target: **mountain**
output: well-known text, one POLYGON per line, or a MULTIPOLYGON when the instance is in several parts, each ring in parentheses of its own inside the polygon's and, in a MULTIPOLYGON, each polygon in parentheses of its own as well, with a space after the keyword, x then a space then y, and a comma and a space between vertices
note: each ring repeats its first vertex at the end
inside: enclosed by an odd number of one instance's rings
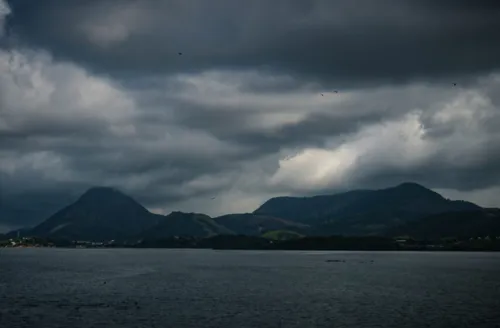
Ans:
POLYGON ((388 235, 393 236, 409 236, 416 239, 439 239, 451 237, 458 238, 464 238, 493 236, 497 237, 500 236, 500 209, 481 209, 479 210, 472 210, 457 212, 449 212, 432 215, 419 220, 406 223, 392 228, 388 231, 388 235))
POLYGON ((219 234, 234 234, 231 230, 217 223, 207 215, 194 213, 173 212, 166 216, 159 215, 151 213, 132 198, 115 189, 106 187, 94 187, 85 192, 77 201, 59 211, 29 231, 29 235, 44 237, 61 238, 75 240, 118 240, 131 239, 136 240, 145 238, 150 239, 159 239, 178 236, 206 237, 219 234))
POLYGON ((194 213, 172 212, 172 213, 164 217, 155 225, 140 234, 141 237, 148 239, 158 239, 176 236, 207 237, 221 234, 234 234, 234 232, 217 222, 207 215, 204 214, 194 213))
POLYGON ((94 240, 123 239, 137 234, 153 226, 159 222, 162 216, 150 213, 149 211, 130 197, 115 189, 106 187, 95 187, 90 189, 73 203, 59 211, 32 229, 31 234, 36 236, 47 237, 47 236, 60 238, 94 240))
POLYGON ((259 236, 266 231, 277 230, 290 230, 298 232, 308 229, 307 225, 289 221, 271 216, 259 215, 248 213, 242 214, 230 214, 221 216, 214 218, 214 221, 223 226, 231 230, 237 234, 253 236, 259 236))
POLYGON ((309 224, 322 221, 324 217, 337 212, 344 207, 354 203, 363 198, 369 191, 352 191, 344 193, 332 195, 324 195, 309 197, 278 197, 272 198, 259 207, 253 214, 277 217, 296 222, 309 223, 309 224))
MULTIPOLYGON (((288 235, 296 233, 309 236, 348 235, 362 236, 412 233, 418 236, 431 235, 434 228, 436 233, 457 234, 461 231, 483 233, 490 229, 495 232, 497 221, 491 221, 496 214, 495 210, 485 210, 472 203, 460 201, 451 201, 420 185, 413 183, 405 183, 395 187, 378 190, 357 190, 339 194, 308 197, 279 197, 270 199, 253 213, 231 214, 213 218, 201 213, 173 212, 166 216, 151 213, 132 198, 113 188, 101 187, 91 188, 70 205, 63 208, 29 231, 21 230, 21 235, 77 240, 158 240, 179 236, 202 238, 218 235, 234 235, 261 236, 267 232, 284 232, 288 235)), ((15 231, 6 237, 18 235, 15 231)))
POLYGON ((421 218, 434 214, 449 212, 469 210, 478 210, 482 208, 470 202, 448 200, 435 192, 415 183, 404 183, 395 187, 378 190, 361 190, 331 195, 308 197, 283 197, 273 198, 266 202, 254 212, 254 214, 276 216, 284 219, 311 225, 310 235, 331 235, 335 234, 356 235, 376 235, 383 234, 390 227, 421 218))

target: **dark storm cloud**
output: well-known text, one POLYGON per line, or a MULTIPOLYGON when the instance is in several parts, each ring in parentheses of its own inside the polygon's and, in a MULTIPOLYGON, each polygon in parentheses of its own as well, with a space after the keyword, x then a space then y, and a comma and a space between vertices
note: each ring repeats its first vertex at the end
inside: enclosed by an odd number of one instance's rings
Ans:
POLYGON ((49 0, 43 1, 9 0, 12 12, 8 20, 8 32, 23 42, 47 48, 59 57, 71 59, 103 72, 148 74, 163 72, 195 71, 214 68, 267 68, 289 72, 315 80, 335 81, 340 86, 346 81, 386 80, 396 82, 416 78, 435 78, 473 74, 499 68, 500 46, 500 7, 496 1, 422 1, 418 0, 350 1, 319 0, 315 1, 238 1, 220 0, 208 2, 200 1, 81 1, 49 0))
POLYGON ((267 114, 285 112, 294 104, 293 100, 283 101, 293 95, 292 91, 285 93, 273 91, 255 94, 256 98, 263 95, 273 97, 264 102, 253 102, 245 97, 255 91, 251 89, 261 81, 268 85, 278 81, 289 81, 278 76, 270 81, 265 79, 247 79, 236 87, 231 101, 227 103, 221 100, 223 94, 211 94, 208 100, 194 88, 180 88, 174 84, 168 84, 169 89, 174 89, 167 94, 150 93, 139 101, 139 106, 149 106, 159 109, 144 111, 139 117, 140 122, 149 126, 164 126, 173 120, 182 126, 206 132, 218 139, 237 145, 246 149, 235 160, 246 160, 279 152, 281 149, 323 145, 325 138, 332 136, 340 136, 355 133, 364 126, 400 116, 405 113, 404 108, 389 108, 386 102, 369 95, 369 100, 335 102, 339 94, 332 94, 322 97, 320 93, 312 97, 308 92, 303 94, 311 99, 304 102, 304 108, 299 107, 304 116, 296 122, 284 123, 270 127, 265 125, 267 114), (189 95, 189 98, 179 99, 172 97, 180 90, 189 95), (314 97, 334 102, 314 106, 314 97), (321 111, 309 111, 308 107, 321 106, 321 111), (166 111, 160 104, 167 104, 171 111, 166 111), (194 99, 204 99, 208 101, 198 102, 194 99), (262 121, 260 125, 255 123, 256 119, 262 121), (276 99, 283 103, 277 104, 276 99), (366 105, 365 101, 371 104, 366 105))
POLYGON ((500 64, 500 1, 365 0, 361 1, 306 0, 246 1, 222 0, 207 1, 57 0, 8 0, 12 13, 8 19, 8 46, 22 54, 0 57, 0 181, 5 203, 9 202, 11 217, 0 216, 0 223, 24 225, 39 221, 40 216, 19 214, 19 200, 25 200, 35 209, 52 199, 67 199, 59 195, 77 195, 92 185, 110 185, 125 191, 148 207, 163 207, 215 194, 240 192, 243 199, 274 192, 281 195, 291 192, 315 194, 358 188, 382 188, 405 181, 416 181, 430 187, 471 190, 500 185, 500 141, 498 134, 500 96, 498 79, 483 76, 485 81, 478 81, 478 75, 495 71, 500 64), (419 121, 426 129, 423 148, 418 138, 401 146, 399 135, 385 136, 395 126, 383 123, 402 120, 412 111, 422 111, 419 121), (330 163, 349 161, 350 151, 354 154, 351 186, 326 175, 306 190, 295 178, 314 176, 330 163), (297 171, 279 158, 316 147, 329 153, 299 161, 297 171), (268 179, 279 171, 285 171, 283 184, 269 187, 268 179), (473 91, 481 94, 480 100, 461 99, 461 94, 473 91), (12 64, 29 48, 26 63, 12 64), (55 56, 38 55, 39 47, 46 49, 55 56), (446 84, 428 84, 433 79, 447 79, 446 84), (412 79, 423 84, 397 85, 412 79), (406 153, 425 153, 405 160, 406 153), (347 152, 335 152, 344 145, 347 152), (58 59, 73 61, 76 66, 58 59), (450 82, 459 81, 455 89, 450 82))
MULTIPOLYGON (((356 132, 360 128, 366 124, 375 123, 382 119, 382 115, 374 112, 357 115, 352 115, 348 117, 339 117, 334 115, 323 113, 314 113, 299 122, 285 124, 274 129, 258 131, 259 130, 240 131, 230 136, 224 135, 224 132, 220 130, 215 132, 220 134, 220 137, 233 140, 237 143, 258 148, 259 153, 277 153, 281 148, 310 147, 321 147, 328 136, 341 136, 356 132)), ((384 118, 389 118, 389 115, 384 118)))

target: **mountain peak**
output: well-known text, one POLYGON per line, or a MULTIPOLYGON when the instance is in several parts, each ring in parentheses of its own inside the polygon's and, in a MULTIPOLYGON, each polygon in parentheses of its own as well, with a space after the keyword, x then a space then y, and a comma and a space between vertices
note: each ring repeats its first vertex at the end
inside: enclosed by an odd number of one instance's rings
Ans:
POLYGON ((91 209, 97 210, 99 212, 104 210, 111 211, 149 212, 145 208, 134 199, 117 189, 112 187, 95 186, 89 189, 73 204, 77 206, 83 206, 87 211, 91 209))
POLYGON ((121 193, 119 190, 113 187, 101 186, 95 186, 90 188, 81 196, 96 194, 106 194, 121 193))
POLYGON ((133 201, 131 197, 128 196, 119 190, 115 188, 111 187, 99 186, 89 188, 85 193, 80 196, 79 201, 85 201, 90 200, 90 201, 94 200, 105 201, 112 199, 119 199, 133 201))
POLYGON ((424 186, 414 182, 404 182, 394 187, 385 189, 386 190, 398 191, 403 192, 417 193, 421 195, 427 194, 428 195, 434 195, 435 197, 439 196, 439 199, 443 197, 438 193, 424 186))
MULTIPOLYGON (((458 211, 479 208, 473 203, 451 201, 446 199, 438 193, 419 184, 412 182, 405 182, 393 187, 369 191, 360 191, 343 193, 319 197, 279 199, 275 198, 266 202, 253 213, 255 214, 266 215, 311 225, 323 224, 320 229, 330 227, 330 233, 350 233, 354 234, 379 233, 375 228, 371 231, 372 227, 383 227, 400 222, 408 221, 439 213, 458 211), (370 228, 363 230, 356 227, 364 225, 370 228)), ((317 230, 322 233, 326 232, 317 230)))
POLYGON ((379 191, 387 193, 395 194, 400 195, 397 197, 407 197, 410 202, 412 202, 423 197, 429 201, 433 199, 437 201, 445 200, 443 196, 436 192, 424 186, 414 182, 405 182, 393 187, 384 189, 379 191))
POLYGON ((35 235, 43 236, 54 235, 66 238, 78 238, 92 240, 99 240, 123 238, 128 236, 132 236, 157 223, 157 217, 145 208, 131 197, 114 188, 108 187, 92 187, 85 192, 77 201, 62 209, 34 228, 33 231, 35 235))

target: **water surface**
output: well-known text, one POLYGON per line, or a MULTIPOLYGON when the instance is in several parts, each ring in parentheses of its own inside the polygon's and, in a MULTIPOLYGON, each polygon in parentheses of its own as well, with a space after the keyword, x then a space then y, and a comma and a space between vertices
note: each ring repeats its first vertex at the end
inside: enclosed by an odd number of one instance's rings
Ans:
POLYGON ((0 249, 0 327, 72 327, 356 327, 500 327, 500 253, 383 252, 237 251, 187 250, 87 249, 0 249))

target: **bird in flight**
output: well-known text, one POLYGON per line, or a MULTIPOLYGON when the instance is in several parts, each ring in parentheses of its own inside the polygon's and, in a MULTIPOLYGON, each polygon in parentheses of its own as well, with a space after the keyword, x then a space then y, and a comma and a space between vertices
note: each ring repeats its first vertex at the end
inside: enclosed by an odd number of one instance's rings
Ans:
POLYGON ((339 92, 336 90, 333 92, 337 94, 339 92))
POLYGON ((178 54, 179 56, 182 55, 182 52, 179 52, 178 54))
POLYGON ((457 84, 458 83, 453 83, 453 86, 456 86, 457 84))
POLYGON ((213 196, 215 197, 211 197, 212 201, 213 200, 217 197, 213 196))
POLYGON ((321 96, 325 96, 322 94, 321 92, 321 96))

